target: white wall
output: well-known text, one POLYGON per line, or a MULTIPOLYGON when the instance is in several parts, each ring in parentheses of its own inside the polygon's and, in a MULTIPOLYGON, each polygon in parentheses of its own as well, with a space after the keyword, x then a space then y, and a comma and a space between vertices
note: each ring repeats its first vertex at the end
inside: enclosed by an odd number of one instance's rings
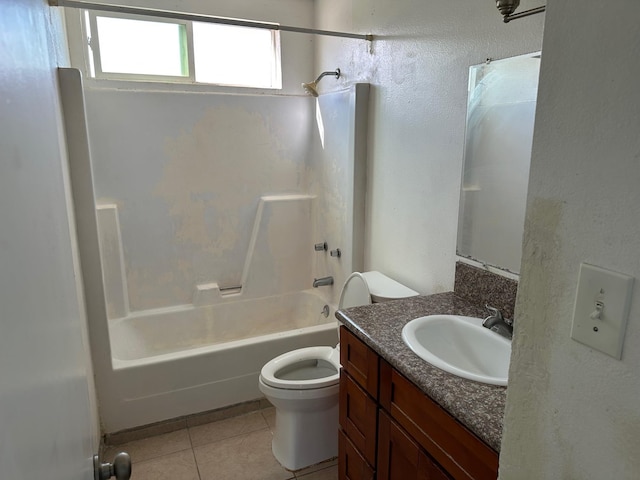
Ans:
POLYGON ((640 369, 640 256, 640 219, 637 208, 640 203, 640 91, 638 87, 640 39, 638 24, 640 5, 634 0, 620 0, 603 4, 568 0, 549 2, 545 33, 526 218, 522 270, 516 315, 517 319, 500 468, 502 479, 637 479, 640 475, 640 369), (636 277, 622 360, 617 360, 569 339, 579 266, 584 261, 636 277))
POLYGON ((90 362, 86 337, 86 326, 69 194, 66 156, 57 86, 56 66, 66 61, 63 31, 59 15, 41 0, 5 0, 0 3, 0 215, 2 223, 0 230, 0 459, 2 479, 31 480, 39 478, 87 480, 92 477, 92 454, 97 452, 98 430, 90 362))
MULTIPOLYGON (((317 27, 374 34, 377 38, 370 47, 367 42, 318 38, 316 63, 318 71, 340 67, 345 75, 338 83, 362 81, 372 83, 370 109, 367 177, 367 214, 365 268, 380 270, 424 294, 452 290, 453 284, 460 182, 462 169, 467 93, 468 67, 483 61, 488 57, 499 58, 540 50, 544 14, 505 26, 493 3, 474 0, 448 1, 316 0, 317 27)), ((523 1, 520 8, 525 9, 540 5, 536 0, 523 1)), ((325 79, 321 85, 325 89, 332 88, 331 79, 325 79)))

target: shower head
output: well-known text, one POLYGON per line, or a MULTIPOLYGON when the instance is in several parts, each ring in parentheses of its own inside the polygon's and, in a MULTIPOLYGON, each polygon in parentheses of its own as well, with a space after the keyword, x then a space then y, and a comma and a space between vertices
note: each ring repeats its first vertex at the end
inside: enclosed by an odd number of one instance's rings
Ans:
POLYGON ((339 67, 334 71, 328 71, 321 73, 315 81, 308 83, 302 83, 302 88, 309 94, 315 97, 318 97, 317 84, 324 76, 331 75, 335 76, 336 79, 340 78, 341 73, 339 67))
POLYGON ((496 5, 498 9, 503 16, 507 16, 513 14, 520 4, 520 0, 496 0, 496 5))

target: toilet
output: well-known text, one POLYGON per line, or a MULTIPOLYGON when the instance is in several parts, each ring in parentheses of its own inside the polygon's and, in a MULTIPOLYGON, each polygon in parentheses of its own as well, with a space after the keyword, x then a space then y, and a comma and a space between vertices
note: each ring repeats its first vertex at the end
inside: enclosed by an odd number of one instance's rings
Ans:
MULTIPOLYGON (((276 425, 272 442, 272 452, 281 465, 289 470, 295 471, 337 456, 338 450, 338 412, 340 356, 338 347, 322 346, 302 348, 285 353, 271 360, 262 368, 259 380, 259 389, 276 408, 276 425)), ((353 272, 343 286, 338 307, 340 309, 414 296, 419 293, 376 271, 362 273, 353 272)))

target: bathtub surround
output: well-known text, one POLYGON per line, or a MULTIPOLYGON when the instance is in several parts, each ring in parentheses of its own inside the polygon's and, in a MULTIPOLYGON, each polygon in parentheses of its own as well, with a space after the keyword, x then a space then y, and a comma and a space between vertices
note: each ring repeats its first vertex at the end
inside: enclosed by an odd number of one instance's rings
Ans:
POLYGON ((328 287, 304 293, 315 276, 333 276, 339 282, 363 259, 363 215, 364 195, 364 168, 368 85, 358 85, 314 99, 303 97, 206 94, 86 89, 88 130, 91 138, 91 167, 85 157, 75 167, 88 173, 76 199, 96 204, 95 221, 87 210, 78 217, 97 224, 99 242, 88 233, 81 236, 88 258, 85 286, 91 326, 103 428, 111 432, 258 398, 257 377, 263 363, 285 351, 313 345, 335 345, 337 337, 333 318, 322 315, 324 305, 335 303, 339 289, 328 287), (340 258, 317 254, 312 247, 319 237, 345 252, 340 258), (90 269, 97 255, 103 270, 90 269))
MULTIPOLYGON (((362 268, 364 225, 364 168, 366 157, 368 86, 335 81, 333 94, 323 87, 317 100, 304 95, 299 83, 312 75, 314 37, 281 33, 283 88, 280 92, 199 85, 186 89, 182 86, 128 82, 114 84, 89 78, 83 91, 76 85, 75 92, 85 109, 91 159, 85 154, 70 162, 80 185, 74 187, 74 201, 78 204, 79 242, 83 247, 83 275, 102 426, 109 432, 257 398, 257 376, 262 365, 281 352, 310 345, 336 345, 334 319, 319 315, 325 305, 337 303, 338 287, 323 287, 310 294, 320 306, 287 306, 288 326, 283 326, 282 309, 259 313, 246 301, 263 298, 260 309, 308 289, 314 277, 332 276, 340 283, 354 268, 362 268), (311 247, 322 239, 343 252, 342 257, 318 256, 311 247), (216 306, 235 304, 223 313, 240 312, 240 318, 211 319, 216 306), (149 324, 154 321, 181 335, 156 336, 149 324), (199 317, 207 319, 195 330, 179 329, 199 317), (302 315, 302 323, 290 315, 302 315)), ((180 5, 185 10, 232 17, 313 26, 313 7, 310 1, 212 2, 188 0, 180 5)), ((72 59, 83 67, 78 11, 67 12, 72 59)), ((136 6, 172 9, 166 1, 138 0, 136 6)))
MULTIPOLYGON (((340 286, 352 270, 363 268, 364 195, 368 85, 358 85, 314 99, 309 97, 241 96, 93 90, 87 90, 87 119, 92 139, 91 143, 102 261, 105 266, 105 286, 110 318, 120 318, 131 312, 191 304, 214 303, 225 300, 215 291, 243 287, 242 295, 256 297, 299 290, 315 277, 331 275, 340 286), (307 253, 320 239, 343 252, 340 258, 307 253), (137 128, 153 122, 153 130, 137 128), (126 122, 118 118, 126 112, 126 122)), ((336 289, 328 289, 328 302, 337 303, 336 289)))
MULTIPOLYGON (((87 90, 87 123, 90 131, 97 206, 116 205, 125 269, 124 281, 131 312, 191 304, 198 284, 217 283, 220 288, 242 286, 246 273, 268 275, 277 292, 295 291, 311 277, 311 254, 305 254, 313 243, 312 198, 308 197, 310 170, 310 126, 313 119, 313 102, 305 97, 243 96, 135 91, 87 90), (252 255, 259 264, 257 269, 247 272, 252 255)), ((103 258, 103 263, 119 263, 119 258, 103 258)))

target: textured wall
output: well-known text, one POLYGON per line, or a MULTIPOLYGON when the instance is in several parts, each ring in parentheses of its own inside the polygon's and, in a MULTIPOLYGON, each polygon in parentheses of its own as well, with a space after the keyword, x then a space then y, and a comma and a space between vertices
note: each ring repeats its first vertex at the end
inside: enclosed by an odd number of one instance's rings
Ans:
POLYGON ((640 6, 635 0, 622 0, 600 4, 569 0, 549 2, 546 24, 530 178, 521 278, 516 314, 517 319, 501 457, 501 479, 635 479, 640 477, 640 411, 637 406, 640 394, 640 311, 638 303, 640 283, 636 280, 621 361, 617 360, 569 339, 580 262, 587 262, 636 277, 640 277, 640 219, 637 208, 640 203, 640 92, 638 88, 640 39, 637 20, 640 16, 640 6))
MULTIPOLYGON (((372 45, 359 41, 318 38, 316 61, 318 71, 338 67, 345 73, 340 82, 362 81, 371 83, 367 180, 367 210, 365 268, 380 270, 424 294, 453 289, 459 194, 462 166, 469 66, 484 61, 487 57, 498 58, 540 50, 544 16, 539 16, 505 26, 493 3, 474 0, 455 1, 316 0, 316 24, 321 28, 376 34, 376 40, 372 45)), ((522 1, 522 9, 537 6, 538 1, 522 1)), ((323 87, 332 88, 328 81, 323 87)))

